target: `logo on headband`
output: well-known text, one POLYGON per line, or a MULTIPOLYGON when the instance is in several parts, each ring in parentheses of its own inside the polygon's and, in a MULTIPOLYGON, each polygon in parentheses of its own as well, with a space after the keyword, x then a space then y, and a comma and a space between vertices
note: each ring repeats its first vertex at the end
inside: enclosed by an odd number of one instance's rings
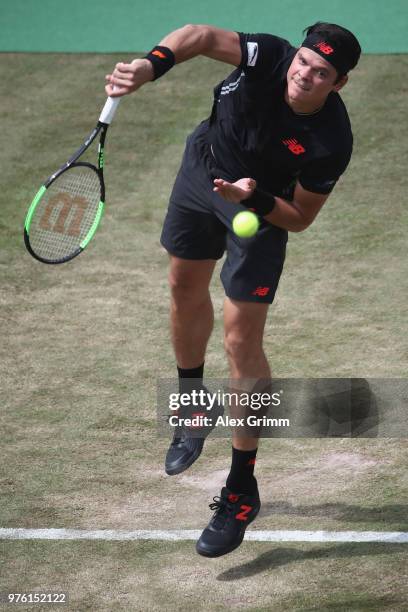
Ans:
POLYGON ((334 51, 334 49, 327 43, 323 41, 322 41, 312 46, 319 48, 321 52, 325 54, 325 55, 329 55, 333 53, 334 51))

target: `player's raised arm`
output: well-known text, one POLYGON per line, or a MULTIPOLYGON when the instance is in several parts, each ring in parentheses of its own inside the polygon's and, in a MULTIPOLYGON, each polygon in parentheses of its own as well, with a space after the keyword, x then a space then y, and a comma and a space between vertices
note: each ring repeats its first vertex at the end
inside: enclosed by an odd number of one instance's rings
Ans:
POLYGON ((199 55, 203 55, 222 62, 236 66, 240 65, 241 59, 241 50, 239 36, 237 32, 226 30, 212 26, 206 25, 193 25, 189 24, 173 32, 165 37, 160 43, 160 45, 166 46, 172 50, 175 56, 176 63, 180 63, 199 55))
POLYGON ((135 91, 147 82, 157 79, 168 71, 176 64, 181 63, 197 56, 201 55, 236 66, 241 63, 241 50, 239 36, 236 32, 205 25, 193 25, 189 24, 167 35, 143 58, 136 59, 129 63, 118 63, 112 74, 106 75, 106 93, 113 97, 126 95, 135 91))

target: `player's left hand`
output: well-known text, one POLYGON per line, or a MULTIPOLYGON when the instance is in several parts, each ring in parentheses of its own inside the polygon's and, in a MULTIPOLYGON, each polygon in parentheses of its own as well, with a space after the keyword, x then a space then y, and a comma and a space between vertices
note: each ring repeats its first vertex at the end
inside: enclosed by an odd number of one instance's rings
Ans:
POLYGON ((222 179, 214 179, 214 186, 213 191, 217 192, 222 197, 227 201, 235 203, 238 203, 249 198, 253 193, 257 184, 255 180, 251 178, 242 178, 235 182, 231 183, 222 179))

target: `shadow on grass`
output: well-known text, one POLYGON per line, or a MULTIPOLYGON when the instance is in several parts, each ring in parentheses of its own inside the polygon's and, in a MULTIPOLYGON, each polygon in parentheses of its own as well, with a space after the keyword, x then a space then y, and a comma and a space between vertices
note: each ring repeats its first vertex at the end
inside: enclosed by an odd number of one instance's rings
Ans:
POLYGON ((408 505, 398 504, 392 504, 379 507, 366 507, 341 503, 329 503, 312 506, 308 505, 293 505, 285 501, 277 501, 275 502, 267 502, 262 505, 260 516, 281 515, 287 516, 314 517, 322 517, 349 522, 381 522, 388 528, 392 525, 397 525, 399 530, 405 531, 408 527, 408 505))
POLYGON ((327 546, 306 551, 294 548, 283 548, 285 547, 274 548, 262 554, 251 561, 229 569, 217 576, 217 580, 228 582, 257 575, 268 570, 273 570, 291 563, 321 559, 330 560, 354 557, 360 557, 407 552, 407 546, 403 544, 363 543, 349 543, 328 547, 327 546))

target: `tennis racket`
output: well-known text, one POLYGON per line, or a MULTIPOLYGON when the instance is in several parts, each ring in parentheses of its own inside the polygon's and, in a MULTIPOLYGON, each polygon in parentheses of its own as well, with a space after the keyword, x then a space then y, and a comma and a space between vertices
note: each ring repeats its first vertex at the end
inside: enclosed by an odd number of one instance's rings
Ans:
POLYGON ((43 263, 56 264, 67 262, 81 253, 86 247, 96 232, 102 216, 105 203, 105 188, 103 172, 104 166, 104 148, 107 131, 121 99, 108 97, 96 126, 79 149, 72 155, 70 159, 45 181, 35 196, 27 212, 24 227, 24 240, 27 249, 32 256, 43 263), (90 147, 99 134, 99 141, 96 165, 78 160, 90 147))

